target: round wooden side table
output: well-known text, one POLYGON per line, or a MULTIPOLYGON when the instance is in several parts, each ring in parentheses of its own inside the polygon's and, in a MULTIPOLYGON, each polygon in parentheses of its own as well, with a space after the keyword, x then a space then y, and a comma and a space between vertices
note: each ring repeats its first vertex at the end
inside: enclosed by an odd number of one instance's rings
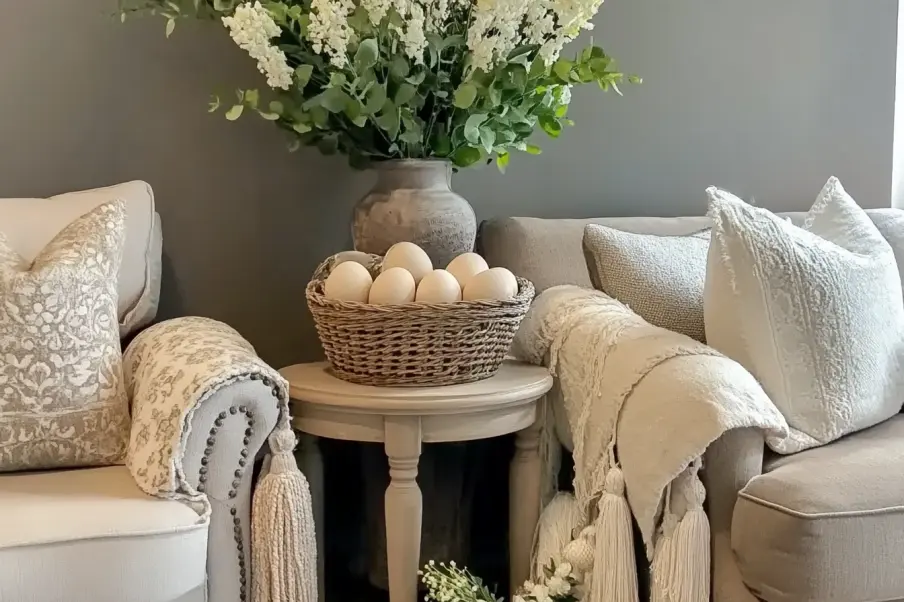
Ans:
POLYGON ((537 402, 550 388, 553 381, 545 368, 507 361, 493 378, 474 383, 436 387, 379 387, 356 385, 334 378, 327 363, 299 364, 280 371, 289 382, 293 408, 293 427, 302 433, 300 451, 302 469, 310 482, 317 528, 321 600, 323 596, 323 510, 322 461, 316 442, 317 437, 363 442, 382 442, 389 462, 390 484, 385 493, 385 514, 390 602, 416 602, 422 515, 422 496, 416 480, 422 443, 457 442, 489 438, 517 432, 516 451, 510 470, 510 575, 512 587, 518 587, 528 576, 532 541, 540 510, 541 459, 539 453, 539 425, 537 421, 537 402))

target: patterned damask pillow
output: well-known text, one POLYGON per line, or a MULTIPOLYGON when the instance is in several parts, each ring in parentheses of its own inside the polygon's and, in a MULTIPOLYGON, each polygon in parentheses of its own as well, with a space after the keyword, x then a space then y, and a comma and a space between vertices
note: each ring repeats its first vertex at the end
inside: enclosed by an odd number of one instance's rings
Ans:
POLYGON ((129 434, 130 421, 123 379, 117 310, 117 275, 123 253, 125 210, 123 201, 113 201, 100 206, 71 223, 50 242, 30 265, 11 249, 0 232, 0 411, 0 472, 35 469, 115 464, 123 461, 129 434))

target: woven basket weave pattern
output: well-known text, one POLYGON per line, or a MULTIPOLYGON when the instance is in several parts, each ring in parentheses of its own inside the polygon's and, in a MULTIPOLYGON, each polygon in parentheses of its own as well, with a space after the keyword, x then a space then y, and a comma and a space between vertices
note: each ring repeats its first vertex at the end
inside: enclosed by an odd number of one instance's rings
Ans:
MULTIPOLYGON (((358 384, 382 386, 402 386, 447 385, 478 381, 493 376, 503 362, 518 328, 534 297, 533 284, 518 277, 519 291, 515 298, 505 301, 487 300, 437 304, 376 305, 327 299, 323 294, 325 281, 336 261, 332 257, 319 266, 306 290, 307 301, 328 360, 336 376, 344 380, 358 384)), ((381 257, 371 256, 372 264, 367 266, 372 275, 379 273, 381 257)))

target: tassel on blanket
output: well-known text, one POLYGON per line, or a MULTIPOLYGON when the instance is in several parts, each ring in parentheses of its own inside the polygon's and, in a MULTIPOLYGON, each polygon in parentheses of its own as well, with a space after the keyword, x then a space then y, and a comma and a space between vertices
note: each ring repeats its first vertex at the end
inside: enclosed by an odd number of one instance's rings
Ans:
POLYGON ((705 489, 697 474, 700 465, 699 461, 676 481, 678 499, 676 505, 684 505, 684 515, 679 521, 671 508, 671 486, 666 495, 663 523, 663 531, 656 546, 652 567, 652 602, 707 602, 710 598, 710 528, 703 506, 705 498, 705 489))
POLYGON ((558 493, 546 507, 541 514, 537 527, 531 573, 531 579, 535 580, 542 575, 544 567, 549 566, 551 561, 557 565, 561 563, 565 547, 572 541, 574 530, 579 527, 582 519, 580 509, 573 495, 569 493, 558 493))
POLYGON ((617 465, 612 465, 606 476, 604 489, 598 505, 599 513, 595 525, 595 545, 593 569, 591 575, 590 593, 589 602, 638 602, 639 598, 633 540, 631 512, 625 494, 625 486, 623 474, 617 465))
POLYGON ((307 481, 296 465, 293 453, 296 438, 286 423, 277 427, 269 439, 272 454, 269 472, 261 478, 254 496, 252 510, 252 602, 317 602, 317 554, 311 495, 307 481))

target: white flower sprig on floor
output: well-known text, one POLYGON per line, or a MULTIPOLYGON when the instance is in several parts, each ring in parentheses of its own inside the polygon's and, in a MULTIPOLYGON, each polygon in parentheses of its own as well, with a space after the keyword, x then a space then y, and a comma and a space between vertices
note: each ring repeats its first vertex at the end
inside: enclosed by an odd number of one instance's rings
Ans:
MULTIPOLYGON (((497 598, 478 577, 474 576, 467 568, 458 567, 454 561, 448 563, 431 561, 418 573, 427 589, 426 602, 503 602, 503 598, 497 598)), ((511 602, 577 602, 580 598, 580 589, 579 584, 570 564, 564 562, 558 565, 554 564, 544 569, 544 577, 537 582, 526 581, 513 597, 511 602)))

